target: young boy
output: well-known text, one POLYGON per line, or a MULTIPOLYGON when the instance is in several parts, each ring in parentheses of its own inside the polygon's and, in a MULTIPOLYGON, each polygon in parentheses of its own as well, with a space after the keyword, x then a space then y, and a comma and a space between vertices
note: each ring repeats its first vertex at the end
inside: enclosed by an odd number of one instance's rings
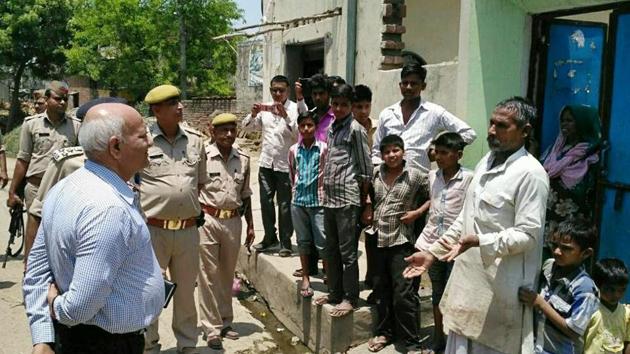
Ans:
POLYGON ((599 308, 592 317, 586 331, 584 338, 584 354, 613 353, 630 353, 630 310, 626 305, 619 303, 626 291, 629 279, 627 267, 620 259, 609 258, 598 261, 595 265, 592 273, 593 279, 600 291, 600 304, 599 308))
POLYGON ((570 219, 559 224, 557 228, 553 231, 548 241, 553 258, 545 261, 542 268, 541 289, 539 294, 526 287, 520 287, 518 293, 519 300, 525 304, 534 308, 537 326, 535 337, 535 353, 551 353, 560 354, 583 353, 583 342, 582 338, 592 316, 597 311, 599 304, 598 297, 598 291, 593 281, 585 271, 583 264, 593 253, 593 248, 596 242, 596 232, 591 223, 584 219, 578 220, 570 219))
POLYGON ((317 114, 311 111, 305 111, 298 116, 298 129, 301 135, 301 141, 290 147, 288 155, 289 172, 292 188, 293 198, 291 208, 292 221, 296 232, 298 247, 302 269, 302 281, 300 293, 304 298, 312 298, 313 292, 310 284, 309 262, 313 245, 322 258, 326 243, 324 231, 324 210, 322 206, 323 188, 323 173, 327 151, 326 143, 316 139, 315 134, 319 120, 317 114))
MULTIPOLYGON (((404 341, 408 352, 420 351, 419 324, 419 303, 417 294, 420 278, 406 279, 402 274, 407 264, 404 259, 414 253, 414 221, 423 215, 429 206, 425 203, 428 197, 428 182, 427 175, 404 161, 404 144, 402 138, 396 135, 390 135, 382 138, 380 151, 385 163, 375 168, 373 180, 374 210, 373 219, 378 231, 377 248, 375 254, 376 261, 379 265, 375 277, 375 290, 378 295, 375 337, 369 341, 368 349, 373 352, 379 351, 392 341, 395 333, 398 338, 404 341)), ((371 209, 364 212, 364 219, 370 219, 371 209)))
POLYGON ((337 304, 330 313, 332 317, 338 317, 348 315, 357 305, 359 295, 358 242, 357 226, 361 208, 370 208, 368 195, 372 171, 365 129, 353 119, 351 111, 354 94, 352 86, 342 84, 333 88, 331 93, 333 114, 335 114, 335 120, 331 126, 328 138, 328 156, 324 169, 324 219, 326 238, 326 255, 328 259, 327 275, 328 279, 329 295, 315 298, 316 305, 328 303, 337 304))
MULTIPOLYGON (((430 209, 427 223, 417 241, 415 247, 420 250, 428 250, 431 245, 440 238, 456 219, 462 209, 467 189, 473 177, 473 172, 460 166, 459 161, 462 157, 464 148, 466 144, 458 133, 450 132, 445 132, 432 141, 435 159, 439 169, 429 171, 430 197, 430 209)), ((444 334, 442 316, 439 306, 453 263, 437 260, 428 271, 432 286, 432 300, 434 319, 434 326, 433 349, 435 353, 443 351, 446 345, 446 339, 444 334)))

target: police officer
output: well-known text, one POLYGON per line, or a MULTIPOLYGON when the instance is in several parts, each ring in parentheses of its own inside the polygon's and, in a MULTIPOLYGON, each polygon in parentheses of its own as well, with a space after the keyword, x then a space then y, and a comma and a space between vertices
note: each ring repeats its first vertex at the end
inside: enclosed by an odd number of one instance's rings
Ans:
MULTIPOLYGON (((146 215, 155 253, 163 273, 168 269, 172 281, 178 285, 174 295, 174 309, 172 326, 177 342, 177 350, 181 353, 193 353, 197 342, 197 313, 193 294, 199 266, 199 234, 196 223, 201 211, 199 200, 199 189, 207 182, 206 155, 201 133, 182 125, 183 106, 180 100, 180 89, 171 85, 161 85, 149 91, 145 98, 156 118, 156 122, 149 125, 149 133, 153 140, 153 146, 149 148, 149 165, 140 174, 140 185, 141 205, 146 215)), ((145 353, 159 353, 160 349, 157 319, 147 330, 145 337, 145 353)))
MULTIPOLYGON (((36 195, 43 175, 52 158, 52 154, 55 150, 65 147, 74 146, 78 144, 77 136, 80 122, 66 115, 68 92, 68 87, 65 83, 58 81, 52 81, 45 91, 46 103, 47 107, 45 112, 25 118, 21 130, 19 150, 12 181, 8 193, 7 206, 12 207, 18 204, 24 204, 26 209, 28 209, 36 195), (26 182, 23 202, 16 193, 25 178, 26 182)), ((27 259, 37 230, 33 219, 29 215, 25 236, 25 259, 27 259)))
POLYGON ((217 350, 222 349, 221 338, 238 339, 239 335, 231 326, 233 315, 231 289, 240 246, 242 226, 241 216, 245 216, 247 224, 247 234, 245 245, 249 248, 255 236, 252 216, 250 180, 250 158, 234 145, 236 134, 236 115, 224 113, 215 117, 212 121, 211 132, 214 142, 206 144, 208 179, 200 193, 200 202, 205 215, 205 224, 200 230, 201 247, 200 251, 201 267, 198 293, 202 330, 207 336, 208 347, 217 350))

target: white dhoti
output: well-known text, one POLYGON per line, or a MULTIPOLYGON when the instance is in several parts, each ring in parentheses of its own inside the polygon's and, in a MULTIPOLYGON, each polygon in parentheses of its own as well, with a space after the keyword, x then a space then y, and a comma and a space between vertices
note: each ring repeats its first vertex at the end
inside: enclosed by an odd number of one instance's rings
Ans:
POLYGON ((458 334, 452 331, 449 331, 447 341, 446 348, 444 354, 504 354, 504 353, 497 351, 486 346, 480 343, 474 341, 464 336, 458 334))

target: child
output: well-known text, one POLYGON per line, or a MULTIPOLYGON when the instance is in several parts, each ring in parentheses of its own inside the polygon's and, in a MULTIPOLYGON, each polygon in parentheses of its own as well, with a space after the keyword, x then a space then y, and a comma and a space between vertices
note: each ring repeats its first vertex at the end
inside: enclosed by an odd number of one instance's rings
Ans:
POLYGON ((600 291, 600 304, 599 308, 592 317, 586 331, 584 338, 584 354, 613 353, 630 353, 630 310, 626 305, 619 303, 626 291, 628 282, 628 271, 624 263, 618 259, 609 258, 598 261, 595 265, 592 273, 593 279, 600 291))
POLYGON ((351 111, 354 94, 352 86, 342 84, 333 88, 331 93, 332 101, 331 105, 335 118, 328 135, 328 156, 324 169, 324 221, 326 236, 326 255, 328 259, 327 275, 328 279, 329 295, 316 298, 314 303, 321 305, 328 303, 336 304, 330 314, 334 317, 346 316, 357 306, 359 296, 358 239, 357 227, 361 208, 370 208, 368 195, 372 171, 365 129, 353 119, 351 111))
POLYGON ((313 290, 310 284, 309 260, 313 244, 322 258, 326 242, 324 231, 324 211, 322 206, 323 186, 322 182, 324 166, 327 152, 327 146, 325 142, 320 141, 315 138, 315 133, 319 119, 316 113, 311 111, 305 111, 299 115, 297 120, 299 133, 302 141, 290 147, 288 155, 289 172, 292 188, 293 198, 291 208, 292 221, 296 232, 302 270, 302 281, 300 293, 305 299, 313 296, 313 290))
MULTIPOLYGON (((375 278, 375 290, 378 295, 375 337, 369 340, 368 349, 373 352, 381 351, 388 343, 393 341, 394 334, 405 343, 408 353, 420 351, 419 322, 419 300, 417 294, 419 287, 420 278, 406 279, 402 274, 407 264, 404 259, 414 253, 414 221, 423 215, 428 208, 426 201, 428 197, 428 182, 427 175, 404 161, 404 144, 402 138, 396 135, 390 135, 382 138, 380 151, 385 163, 375 168, 373 180, 374 210, 373 219, 378 231, 377 247, 375 256, 378 267, 375 278)), ((365 219, 371 218, 364 214, 365 219)), ((368 209, 365 213, 372 212, 368 209)))
MULTIPOLYGON (((460 166, 459 161, 463 155, 463 150, 466 144, 459 134, 454 132, 444 132, 432 141, 435 159, 439 169, 429 171, 430 197, 430 209, 427 223, 417 241, 415 247, 420 250, 427 250, 451 225, 462 210, 466 192, 473 177, 473 172, 460 166)), ((432 286, 432 300, 434 319, 434 326, 433 349, 436 353, 445 350, 446 340, 443 329, 442 314, 438 307, 452 268, 452 263, 437 260, 428 271, 432 286)))
POLYGON ((593 248, 596 242, 596 232, 591 223, 584 219, 571 219, 561 222, 551 235, 548 241, 553 258, 543 262, 540 294, 526 287, 520 287, 518 293, 519 300, 525 304, 534 308, 537 323, 535 353, 553 353, 557 354, 578 353, 583 353, 583 342, 582 338, 592 316, 597 310, 599 305, 597 288, 585 270, 583 264, 593 253, 593 248))

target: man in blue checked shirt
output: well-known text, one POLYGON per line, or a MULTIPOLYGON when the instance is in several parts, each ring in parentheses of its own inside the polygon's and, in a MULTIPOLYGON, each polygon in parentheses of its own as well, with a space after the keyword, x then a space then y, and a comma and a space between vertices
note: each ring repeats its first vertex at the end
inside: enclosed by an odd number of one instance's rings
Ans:
POLYGON ((31 330, 34 353, 92 353, 141 354, 144 347, 144 330, 160 313, 164 300, 164 287, 161 272, 152 248, 150 236, 134 193, 127 183, 135 173, 148 164, 147 150, 152 143, 139 113, 127 105, 115 103, 94 106, 88 113, 79 133, 79 140, 88 158, 84 166, 61 181, 50 191, 44 203, 41 224, 28 260, 28 266, 23 287, 27 314, 31 330))

